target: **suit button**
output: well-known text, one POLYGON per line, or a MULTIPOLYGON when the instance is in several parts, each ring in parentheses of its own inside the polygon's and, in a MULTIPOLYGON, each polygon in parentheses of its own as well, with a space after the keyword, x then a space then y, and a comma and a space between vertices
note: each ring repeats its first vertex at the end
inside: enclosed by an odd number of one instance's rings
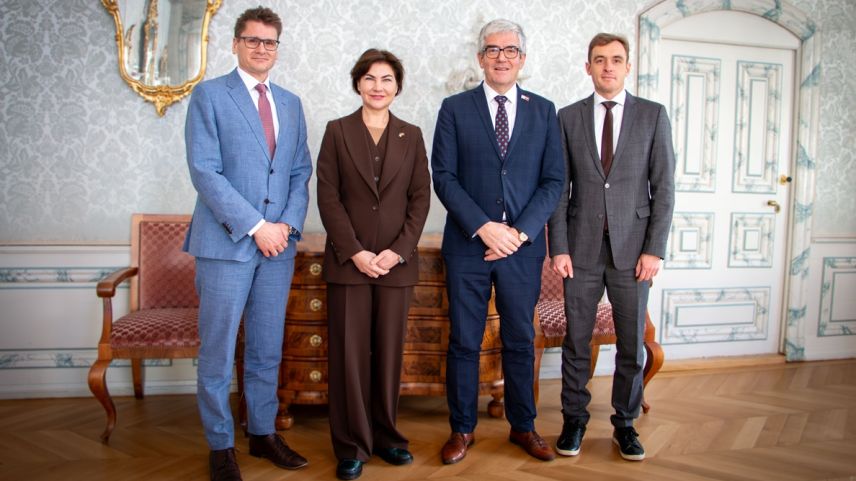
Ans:
POLYGON ((378 210, 378 206, 377 205, 373 205, 372 208, 373 211, 377 211, 378 210))
POLYGON ((507 175, 508 171, 507 173, 507 170, 503 169, 501 172, 501 173, 503 176, 507 175))
POLYGON ((603 186, 607 189, 611 188, 610 187, 610 184, 608 183, 607 183, 603 186))
POLYGON ((598 219, 603 219, 604 215, 603 217, 603 214, 598 214, 598 219))
POLYGON ((379 182, 379 177, 377 176, 375 176, 374 179, 375 182, 379 182))
POLYGON ((266 205, 270 203, 269 199, 264 199, 264 204, 266 204, 266 205))
POLYGON ((274 169, 270 169, 269 174, 272 174, 270 175, 274 174, 274 169))
POLYGON ((379 156, 376 156, 374 159, 375 162, 379 162, 381 160, 379 156))
POLYGON ((501 203, 502 205, 502 199, 497 199, 496 202, 496 204, 500 205, 501 203))

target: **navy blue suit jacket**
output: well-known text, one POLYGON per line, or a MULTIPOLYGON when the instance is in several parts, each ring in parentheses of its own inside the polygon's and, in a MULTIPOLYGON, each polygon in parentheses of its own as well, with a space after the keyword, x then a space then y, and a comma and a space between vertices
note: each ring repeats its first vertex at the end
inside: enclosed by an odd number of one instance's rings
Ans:
POLYGON ((502 222, 505 211, 508 224, 527 234, 532 242, 521 247, 514 256, 545 257, 544 225, 555 209, 564 184, 564 162, 556 112, 553 102, 519 88, 516 118, 505 160, 501 156, 483 86, 447 98, 443 101, 437 121, 432 152, 432 166, 435 191, 448 212, 444 232, 442 248, 444 254, 475 256, 483 256, 487 248, 475 232, 488 221, 502 222))

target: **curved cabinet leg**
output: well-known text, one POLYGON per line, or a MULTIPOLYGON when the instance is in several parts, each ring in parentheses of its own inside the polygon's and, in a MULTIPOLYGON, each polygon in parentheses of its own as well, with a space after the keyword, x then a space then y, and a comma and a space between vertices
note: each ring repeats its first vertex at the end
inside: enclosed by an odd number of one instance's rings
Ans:
POLYGON ((489 402, 487 410, 490 417, 497 418, 502 418, 504 415, 504 404, 503 400, 504 394, 504 381, 497 381, 491 390, 491 395, 493 399, 489 402))
POLYGON ((100 437, 103 443, 108 443, 111 434, 116 425, 117 413, 106 384, 106 372, 111 360, 99 359, 94 363, 89 372, 88 379, 88 383, 91 391, 95 397, 105 409, 107 416, 107 424, 104 431, 100 437))
POLYGON ((140 357, 131 359, 134 394, 136 399, 143 399, 144 395, 144 391, 143 366, 142 367, 143 361, 140 357))
POLYGON ((294 420, 293 416, 288 411, 289 403, 284 403, 280 402, 280 407, 275 420, 275 426, 276 430, 287 430, 291 428, 294 424, 294 420))

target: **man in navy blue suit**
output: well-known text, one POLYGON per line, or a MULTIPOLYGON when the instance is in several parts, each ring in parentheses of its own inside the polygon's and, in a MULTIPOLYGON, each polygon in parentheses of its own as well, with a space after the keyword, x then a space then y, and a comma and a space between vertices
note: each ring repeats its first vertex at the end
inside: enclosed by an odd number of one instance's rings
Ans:
POLYGON ((495 288, 497 309, 501 319, 502 364, 505 381, 506 415, 511 425, 510 440, 538 459, 553 460, 556 454, 535 431, 533 320, 534 308, 540 293, 542 263, 546 252, 544 225, 556 207, 564 183, 564 164, 554 103, 516 86, 518 75, 526 60, 526 37, 520 25, 500 18, 487 23, 480 32, 477 58, 486 80, 476 88, 445 99, 439 113, 433 145, 432 162, 434 189, 448 212, 441 249, 446 267, 451 323, 446 376, 451 433, 441 452, 443 463, 452 464, 462 460, 473 441, 477 418, 479 358, 491 289, 495 288))

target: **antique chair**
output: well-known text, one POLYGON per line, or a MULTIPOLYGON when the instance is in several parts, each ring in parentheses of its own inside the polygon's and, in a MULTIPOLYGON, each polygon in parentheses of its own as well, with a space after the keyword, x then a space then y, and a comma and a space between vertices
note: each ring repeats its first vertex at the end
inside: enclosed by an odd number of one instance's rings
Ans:
POLYGON ((97 284, 97 296, 103 299, 103 325, 98 347, 98 358, 91 368, 88 377, 90 390, 105 409, 108 423, 100 439, 107 443, 116 423, 116 410, 106 384, 106 370, 113 359, 130 359, 131 363, 135 398, 143 399, 143 359, 156 359, 193 358, 197 356, 199 345, 197 325, 198 301, 194 284, 195 269, 193 256, 180 251, 190 219, 190 215, 133 214, 132 219, 131 244, 131 266, 112 273, 97 284), (114 321, 111 301, 119 284, 130 278, 129 313, 114 321))
MULTIPOLYGON (((542 269, 542 286, 534 317, 535 339, 535 384, 534 388, 536 403, 539 395, 539 375, 542 357, 545 347, 561 347, 567 328, 567 321, 565 316, 562 278, 551 269, 549 256, 544 262, 542 269)), ((615 344, 616 338, 612 315, 612 309, 609 303, 601 302, 598 306, 592 341, 591 373, 594 373, 601 345, 615 344)), ((643 384, 646 385, 660 369, 664 361, 663 348, 656 342, 655 328, 647 312, 644 336, 644 345, 647 355, 644 370, 643 384)), ((643 400, 643 411, 647 413, 651 407, 643 400)))

